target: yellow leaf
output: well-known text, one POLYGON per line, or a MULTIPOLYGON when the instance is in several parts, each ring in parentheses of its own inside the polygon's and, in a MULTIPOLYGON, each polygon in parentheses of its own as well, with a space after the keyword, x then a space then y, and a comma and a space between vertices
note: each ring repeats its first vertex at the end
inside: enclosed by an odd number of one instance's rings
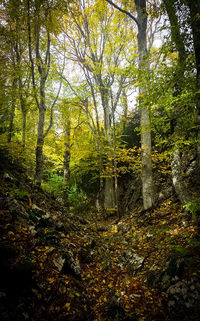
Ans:
POLYGON ((69 312, 70 310, 70 303, 66 303, 64 306, 65 309, 66 307, 69 312))

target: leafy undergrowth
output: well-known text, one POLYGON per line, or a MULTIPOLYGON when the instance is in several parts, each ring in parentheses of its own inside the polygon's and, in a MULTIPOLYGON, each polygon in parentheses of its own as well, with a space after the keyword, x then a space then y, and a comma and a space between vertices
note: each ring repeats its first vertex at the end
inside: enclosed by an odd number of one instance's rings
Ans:
MULTIPOLYGON (((0 286, 1 294, 5 292, 10 302, 6 301, 7 309, 11 310, 7 320, 12 317, 16 320, 46 321, 57 320, 86 320, 90 321, 119 320, 159 321, 163 320, 170 321, 175 320, 169 313, 166 302, 166 294, 158 287, 153 287, 150 281, 150 272, 165 271, 170 257, 177 255, 185 258, 184 276, 199 279, 199 265, 200 267, 198 229, 196 221, 190 219, 184 224, 185 215, 179 203, 169 199, 165 201, 152 211, 144 212, 139 208, 118 220, 114 217, 105 218, 92 210, 87 213, 71 214, 61 211, 58 204, 40 190, 30 189, 30 182, 27 182, 26 193, 13 193, 18 205, 29 213, 29 218, 25 217, 15 218, 15 212, 11 212, 2 205, 0 212, 1 245, 7 244, 10 255, 9 267, 11 274, 15 272, 14 277, 9 276, 9 284, 0 286), (61 252, 69 248, 76 262, 80 262, 80 275, 69 270, 63 271, 61 252), (33 201, 54 220, 47 224, 45 220, 34 232, 32 226, 35 219, 33 212, 33 201), (112 315, 112 310, 120 309, 118 319, 112 315), (140 259, 133 265, 132 256, 133 252, 140 259), (22 293, 20 289, 23 277, 26 283, 22 293), (29 306, 28 311, 25 306, 29 306)), ((6 178, 1 184, 1 198, 12 194, 16 180, 6 178)), ((1 269, 1 278, 5 278, 6 266, 1 269)))

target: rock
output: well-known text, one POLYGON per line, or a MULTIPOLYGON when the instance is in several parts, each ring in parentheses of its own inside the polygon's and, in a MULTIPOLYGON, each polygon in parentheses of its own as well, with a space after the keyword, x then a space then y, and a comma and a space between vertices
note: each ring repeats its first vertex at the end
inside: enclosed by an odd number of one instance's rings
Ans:
POLYGON ((60 273, 62 269, 65 261, 61 256, 56 255, 53 259, 53 263, 58 270, 60 273))
POLYGON ((41 217, 46 215, 46 212, 44 211, 36 205, 34 204, 32 204, 32 208, 31 209, 32 213, 34 213, 37 217, 41 218, 41 217))
POLYGON ((181 277, 184 271, 184 258, 182 257, 173 257, 169 262, 168 266, 166 270, 166 272, 169 276, 174 277, 176 276, 181 277))
POLYGON ((35 225, 30 225, 28 226, 30 233, 31 233, 33 237, 34 236, 38 233, 37 232, 35 228, 35 225))
POLYGON ((37 230, 37 235, 44 244, 50 246, 48 245, 55 246, 59 246, 61 242, 61 237, 60 232, 56 231, 56 230, 51 228, 51 229, 44 227, 39 227, 37 230))
POLYGON ((172 186, 170 186, 166 188, 161 190, 158 195, 158 198, 159 202, 163 201, 167 199, 173 194, 173 190, 172 186))
POLYGON ((4 179, 10 182, 13 182, 14 180, 12 176, 8 173, 5 172, 3 176, 4 179))
POLYGON ((64 263, 61 272, 63 274, 67 274, 76 275, 74 276, 80 277, 81 273, 81 271, 79 263, 77 260, 75 260, 73 253, 69 248, 68 250, 66 250, 62 257, 64 259, 64 263))
POLYGON ((89 248, 85 247, 85 248, 83 247, 79 249, 78 254, 79 261, 82 263, 91 263, 93 259, 93 251, 89 248))
POLYGON ((5 209, 9 210, 13 217, 18 216, 23 218, 24 219, 28 219, 29 217, 29 216, 25 209, 22 205, 18 203, 16 199, 15 200, 12 196, 8 196, 5 200, 5 209))
POLYGON ((131 320, 125 311, 120 301, 120 298, 116 296, 116 295, 113 290, 108 296, 107 302, 108 300, 107 307, 107 316, 106 320, 109 321, 129 321, 131 320))
POLYGON ((193 279, 188 279, 190 280, 185 280, 179 281, 169 287, 166 293, 167 300, 168 306, 170 313, 176 321, 177 320, 194 320, 196 315, 197 317, 200 313, 200 308, 199 304, 200 298, 200 284, 197 280, 193 279))
POLYGON ((148 273, 147 280, 147 284, 152 287, 160 287, 160 285, 163 275, 164 272, 163 271, 155 270, 154 271, 154 267, 151 267, 148 273))
POLYGON ((142 267, 144 263, 145 258, 141 256, 140 256, 136 253, 130 250, 125 252, 124 252, 120 258, 120 262, 119 267, 123 269, 124 266, 128 266, 132 271, 136 271, 142 267))
POLYGON ((181 278, 184 271, 184 258, 182 257, 177 256, 177 257, 171 257, 167 266, 164 271, 161 271, 154 269, 154 267, 151 268, 148 274, 147 281, 150 286, 157 287, 161 289, 162 291, 166 291, 169 287, 175 283, 181 278))
POLYGON ((93 259, 94 250, 93 252, 93 250, 96 244, 94 240, 93 239, 89 239, 89 241, 87 238, 87 243, 79 249, 78 254, 79 261, 82 263, 91 263, 93 259))

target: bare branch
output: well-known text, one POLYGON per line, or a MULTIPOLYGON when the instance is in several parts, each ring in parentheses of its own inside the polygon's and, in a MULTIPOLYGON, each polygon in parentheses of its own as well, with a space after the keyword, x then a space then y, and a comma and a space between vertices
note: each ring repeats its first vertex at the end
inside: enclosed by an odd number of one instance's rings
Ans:
POLYGON ((133 20, 134 20, 137 25, 138 25, 138 21, 131 13, 126 10, 123 9, 117 5, 112 1, 110 0, 106 0, 107 2, 117 9, 123 13, 124 13, 128 16, 133 20))

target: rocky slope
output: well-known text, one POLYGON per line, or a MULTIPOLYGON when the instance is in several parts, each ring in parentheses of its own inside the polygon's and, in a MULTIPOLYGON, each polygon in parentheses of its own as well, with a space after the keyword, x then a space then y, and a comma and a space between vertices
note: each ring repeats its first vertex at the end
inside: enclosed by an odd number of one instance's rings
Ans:
POLYGON ((74 213, 67 211, 57 201, 37 187, 27 177, 23 168, 8 157, 5 152, 1 150, 0 193, 0 256, 1 260, 0 271, 0 321, 29 321, 104 320, 112 321, 129 320, 166 320, 170 321, 181 320, 199 320, 200 281, 199 265, 200 242, 198 232, 198 219, 189 219, 183 224, 184 214, 179 203, 171 199, 167 199, 155 209, 145 213, 138 207, 132 212, 118 220, 114 217, 104 219, 101 214, 92 209, 88 212, 74 213))

